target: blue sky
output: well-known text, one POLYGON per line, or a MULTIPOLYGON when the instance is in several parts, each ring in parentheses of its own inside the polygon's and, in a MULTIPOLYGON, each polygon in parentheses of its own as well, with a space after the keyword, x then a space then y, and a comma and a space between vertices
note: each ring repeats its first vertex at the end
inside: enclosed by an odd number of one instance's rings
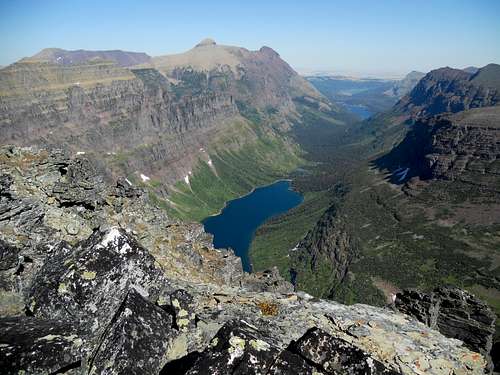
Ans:
POLYGON ((17 1, 0 0, 0 65, 6 65, 22 57, 31 55, 46 47, 58 47, 68 49, 119 49, 145 52, 152 55, 181 52, 190 48, 205 37, 212 37, 220 44, 237 45, 256 50, 263 45, 271 46, 298 71, 325 70, 358 75, 384 75, 399 74, 412 70, 427 71, 440 66, 464 67, 471 65, 482 66, 490 62, 500 63, 500 0, 406 0, 296 1, 292 0, 214 1, 153 1, 125 0, 115 1, 73 0, 17 1))

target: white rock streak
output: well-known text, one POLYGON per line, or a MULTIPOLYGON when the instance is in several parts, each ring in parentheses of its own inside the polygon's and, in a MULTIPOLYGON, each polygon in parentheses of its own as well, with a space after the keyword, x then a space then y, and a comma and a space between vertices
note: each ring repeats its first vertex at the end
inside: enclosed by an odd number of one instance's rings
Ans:
POLYGON ((106 234, 101 242, 96 246, 99 248, 103 248, 107 247, 111 244, 116 247, 119 247, 119 254, 126 254, 131 248, 125 240, 120 243, 119 239, 123 237, 118 228, 113 226, 106 234))
POLYGON ((404 168, 400 167, 393 172, 394 175, 399 177, 398 182, 399 182, 403 181, 406 177, 410 169, 411 168, 404 168))

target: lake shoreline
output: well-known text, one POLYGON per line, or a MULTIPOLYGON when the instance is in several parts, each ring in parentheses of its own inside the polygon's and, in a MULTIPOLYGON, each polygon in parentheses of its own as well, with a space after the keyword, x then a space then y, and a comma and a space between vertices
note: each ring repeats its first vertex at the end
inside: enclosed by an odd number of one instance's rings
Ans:
POLYGON ((245 194, 235 198, 229 200, 224 203, 224 205, 218 212, 205 217, 201 222, 202 225, 206 219, 220 215, 225 208, 227 207, 228 203, 229 203, 235 200, 241 199, 251 194, 257 190, 258 189, 266 187, 282 181, 288 181, 292 182, 293 180, 289 178, 282 178, 273 181, 265 185, 260 185, 253 188, 252 189, 252 190, 245 194))
POLYGON ((231 248, 241 259, 244 272, 252 272, 252 265, 249 255, 250 246, 258 228, 271 218, 287 212, 302 203, 304 198, 300 193, 292 189, 292 179, 279 179, 270 184, 256 187, 250 192, 240 197, 226 202, 225 206, 218 215, 212 215, 203 220, 204 229, 206 233, 212 234, 213 238, 212 242, 215 248, 231 248))

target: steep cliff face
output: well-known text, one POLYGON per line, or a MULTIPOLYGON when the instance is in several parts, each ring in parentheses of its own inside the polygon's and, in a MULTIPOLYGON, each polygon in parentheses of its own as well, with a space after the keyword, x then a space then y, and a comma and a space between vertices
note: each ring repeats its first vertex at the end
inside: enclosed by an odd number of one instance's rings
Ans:
POLYGON ((107 154, 109 160, 108 165, 113 165, 124 174, 138 169, 143 173, 150 173, 154 170, 152 160, 164 165, 155 171, 166 183, 171 183, 185 175, 192 162, 187 155, 210 143, 216 129, 222 129, 238 117, 236 105, 231 97, 220 93, 208 92, 177 98, 170 92, 170 86, 166 78, 154 69, 127 70, 108 62, 90 62, 77 65, 58 65, 50 62, 16 63, 0 71, 0 80, 3 94, 0 98, 2 108, 0 122, 2 126, 2 141, 26 145, 34 144, 61 147, 71 151, 92 153, 101 160, 107 154), (125 157, 129 165, 118 165, 112 161, 125 157), (184 147, 179 147, 179 141, 184 141, 184 147), (154 150, 148 153, 145 149, 154 150))
POLYGON ((384 94, 396 97, 400 99, 413 90, 413 89, 426 74, 421 72, 416 71, 412 71, 405 76, 402 80, 396 82, 391 89, 387 90, 384 94))
POLYGON ((395 305, 398 310, 406 314, 413 316, 430 327, 438 330, 446 336, 462 340, 467 347, 484 355, 489 360, 489 372, 493 370, 490 354, 492 347, 493 336, 495 332, 495 323, 496 317, 490 307, 471 294, 457 288, 441 287, 428 294, 412 290, 406 290, 396 296, 395 305))
POLYGON ((304 293, 292 293, 291 286, 273 272, 249 276, 241 271, 241 262, 231 252, 213 249, 199 225, 180 224, 155 207, 141 190, 123 178, 108 186, 90 161, 81 156, 69 158, 60 152, 6 146, 0 151, 0 300, 1 311, 0 363, 3 373, 10 374, 69 373, 73 374, 132 373, 152 374, 253 373, 272 373, 331 374, 339 370, 355 374, 443 374, 481 374, 486 363, 481 355, 463 347, 461 341, 449 339, 409 317, 389 310, 363 305, 348 306, 316 299, 304 293))
POLYGON ((499 173, 498 156, 500 152, 500 107, 496 106, 469 110, 451 116, 447 115, 417 121, 401 144, 380 160, 382 164, 403 166, 410 169, 408 176, 417 175, 424 179, 442 179, 450 181, 459 181, 485 188, 498 192, 499 173))
POLYGON ((457 69, 447 68, 442 68, 432 71, 422 78, 412 91, 398 102, 394 109, 398 113, 413 116, 423 117, 437 114, 445 112, 457 112, 473 108, 496 105, 500 100, 500 88, 497 81, 500 71, 500 66, 495 64, 490 64, 481 69, 476 74, 457 69))
POLYGON ((346 227, 341 217, 339 217, 336 206, 334 204, 326 211, 315 225, 291 252, 290 256, 293 260, 292 273, 294 282, 299 289, 303 288, 305 284, 312 285, 317 284, 317 289, 315 294, 326 297, 330 295, 330 290, 344 281, 348 273, 351 262, 355 259, 358 254, 357 247, 353 238, 346 227), (324 290, 319 289, 321 287, 328 288, 324 290))

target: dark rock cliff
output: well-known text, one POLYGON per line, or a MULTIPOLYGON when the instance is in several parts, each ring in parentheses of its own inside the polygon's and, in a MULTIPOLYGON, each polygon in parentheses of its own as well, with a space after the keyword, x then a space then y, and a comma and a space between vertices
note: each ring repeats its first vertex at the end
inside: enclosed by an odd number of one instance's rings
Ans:
POLYGON ((335 204, 327 210, 316 224, 313 229, 309 231, 303 240, 297 245, 295 257, 302 263, 307 262, 312 270, 316 271, 326 262, 331 269, 331 277, 335 283, 341 283, 347 275, 351 263, 357 255, 358 251, 355 241, 352 237, 340 218, 338 216, 335 204))
POLYGON ((447 115, 418 120, 413 126, 403 141, 388 154, 378 160, 379 165, 392 169, 397 168, 410 168, 405 181, 410 177, 416 175, 423 179, 442 179, 450 181, 459 181, 494 191, 499 192, 500 166, 498 159, 500 152, 500 107, 496 106, 465 111, 451 116, 447 115))
POLYGON ((152 170, 166 182, 172 182, 187 173, 185 163, 189 168, 189 162, 181 160, 188 154, 209 143, 218 129, 223 130, 227 123, 237 116, 237 108, 232 98, 224 93, 204 92, 196 95, 177 98, 171 93, 168 81, 154 69, 142 69, 131 72, 106 62, 94 62, 77 65, 63 66, 47 63, 17 63, 0 71, 0 83, 3 94, 0 98, 0 123, 2 127, 2 142, 64 148, 71 151, 93 153, 99 160, 106 160, 107 166, 113 165, 122 173, 137 170, 151 174, 152 170))
POLYGON ((489 306, 472 295, 458 288, 446 287, 441 287, 428 294, 412 290, 407 290, 397 294, 395 302, 395 306, 399 311, 412 316, 430 327, 438 330, 446 336, 462 340, 467 347, 482 354, 489 359, 489 371, 493 370, 490 356, 495 328, 496 317, 489 306))

